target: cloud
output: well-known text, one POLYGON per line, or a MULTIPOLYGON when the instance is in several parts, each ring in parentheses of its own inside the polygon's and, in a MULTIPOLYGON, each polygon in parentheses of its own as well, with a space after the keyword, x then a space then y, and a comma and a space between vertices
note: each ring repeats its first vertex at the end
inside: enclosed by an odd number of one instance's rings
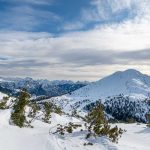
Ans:
POLYGON ((86 21, 90 21, 107 22, 105 23, 114 22, 118 22, 126 20, 132 19, 138 15, 140 14, 138 13, 144 10, 142 9, 146 7, 144 6, 150 3, 146 0, 147 1, 133 0, 104 0, 106 1, 100 0, 92 0, 91 3, 91 7, 87 8, 83 8, 82 12, 81 13, 82 19, 86 21))
POLYGON ((65 23, 62 28, 63 30, 68 31, 78 30, 83 28, 84 27, 84 23, 77 21, 79 22, 70 22, 72 23, 68 22, 70 23, 65 23))
POLYGON ((29 59, 25 60, 24 59, 16 60, 0 59, 4 61, 0 61, 0 68, 8 68, 6 69, 10 68, 12 69, 14 68, 18 68, 20 67, 26 69, 32 68, 30 69, 37 67, 44 67, 49 66, 49 63, 47 62, 42 61, 44 62, 40 62, 40 60, 29 59))
MULTIPOLYGON (((66 30, 70 31, 56 35, 42 32, 43 33, 25 32, 20 32, 8 30, 4 30, 0 32, 0 53, 2 57, 0 57, 0 67, 3 71, 3 75, 23 76, 42 77, 51 79, 55 79, 92 80, 98 79, 115 71, 131 68, 139 69, 145 73, 150 74, 149 70, 150 60, 150 45, 149 41, 150 37, 150 22, 149 1, 131 0, 120 1, 114 0, 111 1, 107 0, 105 6, 108 2, 112 10, 103 16, 103 13, 107 13, 107 9, 99 13, 98 19, 102 19, 111 20, 115 14, 119 14, 126 9, 128 11, 129 16, 135 16, 120 22, 106 23, 102 24, 98 23, 94 28, 83 31, 84 30, 75 30, 82 28, 82 21, 80 27, 80 19, 77 25, 72 23, 66 25, 66 30), (2 58, 7 58, 6 60, 2 58)), ((92 2, 92 7, 97 7, 96 12, 98 8, 104 6, 99 4, 100 0, 92 2)), ((26 7, 27 11, 22 12, 25 13, 37 14, 34 17, 39 14, 34 10, 30 9, 30 7, 26 7)), ((45 11, 41 17, 48 17, 45 11)), ((18 7, 13 11, 19 12, 21 11, 18 7)), ((92 21, 89 16, 87 21, 92 21)), ((36 24, 31 25, 32 28, 37 24, 35 19, 36 24)), ((87 11, 91 14, 91 9, 87 11)))
POLYGON ((0 52, 3 57, 1 58, 7 58, 6 60, 2 59, 0 61, 0 69, 2 69, 4 74, 8 74, 8 69, 10 74, 16 76, 36 76, 36 78, 62 79, 85 80, 94 80, 98 79, 111 72, 124 69, 131 68, 131 67, 136 69, 139 68, 145 72, 147 71, 147 68, 150 64, 150 59, 149 50, 150 46, 145 46, 145 43, 149 43, 149 32, 143 33, 145 34, 140 34, 140 38, 136 38, 138 33, 136 29, 136 33, 131 31, 130 34, 126 34, 126 29, 119 26, 120 27, 114 28, 106 27, 90 31, 80 32, 76 32, 68 33, 57 36, 57 37, 47 33, 18 32, 0 32, 0 45, 1 49, 0 52), (125 41, 129 43, 131 39, 130 40, 130 35, 132 38, 132 42, 135 44, 121 44, 125 41), (143 48, 144 49, 139 48, 138 42, 143 48), (96 70, 105 70, 100 72, 96 70), (25 72, 26 69, 26 73, 24 74, 21 72, 25 72), (122 36, 123 38, 119 38, 122 36), (142 42, 142 38, 144 41, 142 42))

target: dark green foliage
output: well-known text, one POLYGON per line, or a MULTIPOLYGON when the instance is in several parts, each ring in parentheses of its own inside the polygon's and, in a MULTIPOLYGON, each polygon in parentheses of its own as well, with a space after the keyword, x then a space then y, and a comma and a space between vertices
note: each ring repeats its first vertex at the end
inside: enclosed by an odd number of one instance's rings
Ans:
POLYGON ((97 136, 107 136, 112 142, 116 142, 116 143, 118 142, 118 138, 122 135, 123 131, 121 128, 119 128, 116 126, 112 128, 111 127, 108 123, 108 122, 105 118, 104 111, 104 107, 101 103, 97 103, 96 105, 90 113, 86 116, 86 120, 88 124, 86 124, 86 125, 88 129, 88 135, 87 133, 86 138, 88 138, 92 136, 96 137, 97 136))
POLYGON ((126 121, 128 123, 135 123, 137 121, 133 118, 127 118, 126 121))
POLYGON ((57 114, 61 115, 62 113, 62 112, 61 108, 55 105, 54 108, 54 112, 57 114))
POLYGON ((54 134, 57 133, 61 134, 59 135, 64 135, 65 133, 65 129, 62 125, 58 125, 56 132, 54 132, 54 134))
POLYGON ((44 112, 44 116, 43 121, 47 123, 50 123, 49 118, 50 120, 52 109, 52 105, 50 103, 46 102, 43 103, 44 112))
MULTIPOLYGON (((145 114, 149 112, 150 110, 150 102, 149 98, 143 101, 137 100, 136 101, 130 100, 131 99, 127 96, 125 96, 122 94, 119 95, 114 97, 108 97, 106 98, 104 103, 103 104, 105 108, 104 109, 105 112, 113 117, 114 118, 108 121, 113 122, 126 122, 126 123, 141 122, 145 123, 147 122, 146 119, 145 114)), ((102 100, 99 100, 99 101, 91 103, 90 103, 83 108, 87 111, 91 111, 93 107, 95 107, 97 103, 98 102, 102 100)))
POLYGON ((42 118, 44 122, 49 123, 50 123, 49 119, 51 118, 51 113, 56 113, 60 115, 62 114, 62 112, 61 108, 57 106, 52 102, 40 102, 42 103, 38 103, 38 104, 42 109, 43 107, 44 117, 42 118))
POLYGON ((116 119, 122 122, 132 123, 135 122, 142 122, 146 123, 146 120, 145 115, 146 111, 144 110, 148 110, 150 108, 147 101, 138 101, 140 100, 135 101, 129 100, 131 99, 127 96, 121 95, 113 97, 111 97, 107 98, 104 103, 106 113, 111 115, 116 119), (137 115, 138 114, 140 115, 137 115))
POLYGON ((90 142, 87 143, 82 144, 85 146, 91 145, 89 146, 91 146, 94 144, 90 142))
POLYGON ((147 126, 150 127, 150 114, 146 114, 147 122, 147 126))
POLYGON ((78 129, 76 128, 81 127, 83 126, 79 124, 75 124, 71 122, 67 125, 65 126, 63 126, 59 124, 57 128, 56 132, 53 133, 55 134, 56 133, 60 133, 58 134, 63 135, 67 132, 68 133, 72 133, 74 129, 78 129))
POLYGON ((36 113, 40 110, 40 106, 34 101, 32 102, 30 102, 29 106, 31 107, 31 111, 29 112, 28 117, 35 118, 36 117, 36 113))
POLYGON ((8 99, 9 101, 9 97, 6 96, 5 98, 4 96, 0 103, 0 109, 5 109, 9 107, 6 106, 8 99))
POLYGON ((20 93, 20 94, 18 98, 17 97, 15 103, 13 107, 13 111, 11 115, 11 119, 12 123, 21 128, 22 127, 24 127, 27 122, 25 115, 25 106, 29 103, 29 99, 30 97, 29 93, 26 92, 26 90, 22 90, 20 93))

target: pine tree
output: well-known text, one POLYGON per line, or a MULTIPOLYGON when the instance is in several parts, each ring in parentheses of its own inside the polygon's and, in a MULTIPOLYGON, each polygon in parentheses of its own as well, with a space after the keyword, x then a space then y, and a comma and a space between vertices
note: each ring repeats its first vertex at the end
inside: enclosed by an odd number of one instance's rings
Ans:
POLYGON ((54 106, 54 112, 57 114, 62 115, 62 111, 60 107, 56 106, 54 106))
POLYGON ((30 102, 29 107, 31 107, 31 109, 28 115, 28 117, 33 118, 33 120, 36 116, 36 114, 40 109, 40 107, 35 101, 31 101, 33 102, 30 102))
POLYGON ((7 102, 9 99, 10 98, 6 96, 4 97, 3 98, 0 103, 0 109, 4 109, 9 108, 7 106, 7 102))
POLYGON ((44 107, 43 106, 44 110, 44 116, 43 121, 47 123, 50 123, 49 118, 50 120, 52 109, 52 105, 50 103, 46 102, 43 103, 44 107))
POLYGON ((150 114, 146 114, 147 122, 147 126, 150 127, 150 114))
POLYGON ((92 136, 96 137, 97 136, 106 136, 113 142, 118 142, 118 138, 122 135, 123 131, 122 129, 117 127, 117 126, 113 128, 111 128, 111 127, 108 123, 108 122, 105 117, 104 112, 104 107, 101 103, 97 103, 95 107, 94 107, 92 111, 90 111, 86 117, 88 132, 87 136, 85 137, 88 138, 92 136))
POLYGON ((25 125, 27 122, 25 114, 25 107, 29 102, 30 95, 29 94, 26 90, 21 90, 18 98, 16 98, 15 103, 13 107, 13 112, 11 114, 11 122, 17 126, 21 127, 20 128, 25 126, 25 125))

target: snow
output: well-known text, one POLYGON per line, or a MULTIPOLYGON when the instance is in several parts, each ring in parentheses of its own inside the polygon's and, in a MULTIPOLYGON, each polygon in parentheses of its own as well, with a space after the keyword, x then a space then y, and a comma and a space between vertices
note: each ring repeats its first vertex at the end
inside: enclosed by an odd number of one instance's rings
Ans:
POLYGON ((60 116, 56 114, 52 114, 52 124, 47 124, 37 120, 33 123, 34 128, 19 128, 15 126, 9 125, 10 111, 11 110, 1 110, 0 113, 0 140, 0 149, 5 150, 35 150, 33 149, 40 150, 93 150, 91 149, 98 150, 149 150, 150 133, 150 129, 147 128, 145 124, 138 125, 136 124, 116 124, 120 127, 127 130, 123 135, 118 144, 114 144, 109 141, 105 138, 103 137, 90 139, 89 141, 94 143, 94 145, 90 146, 84 146, 83 144, 88 142, 85 138, 84 130, 82 133, 80 130, 78 130, 71 134, 67 134, 63 137, 58 135, 50 134, 49 133, 50 129, 55 128, 56 123, 65 124, 70 121, 83 123, 81 121, 75 118, 69 117, 64 115, 60 116))
POLYGON ((0 100, 4 99, 2 98, 6 96, 7 96, 7 95, 0 92, 0 100))
MULTIPOLYGON (((57 124, 65 125, 71 122, 81 124, 85 123, 79 119, 65 115, 59 115, 52 112, 51 124, 45 123, 39 120, 35 120, 32 124, 35 128, 20 128, 9 124, 9 121, 11 112, 10 108, 5 110, 0 110, 0 150, 94 150, 149 150, 150 132, 150 128, 146 127, 146 124, 126 124, 122 123, 116 124, 112 124, 112 126, 117 125, 126 131, 123 135, 118 144, 111 143, 106 137, 92 138, 85 140, 85 129, 81 133, 81 128, 77 129, 71 134, 66 134, 63 136, 56 134, 51 133, 56 130, 57 124), (91 146, 89 145, 84 147, 84 143, 90 142, 95 144, 91 146)), ((129 70, 122 72, 118 72, 103 79, 84 87, 69 94, 50 99, 55 101, 54 102, 58 103, 62 106, 67 110, 72 109, 71 105, 78 105, 78 103, 81 108, 85 105, 79 102, 83 102, 86 104, 90 103, 99 99, 120 94, 123 94, 129 96, 133 99, 142 100, 149 96, 150 90, 150 77, 142 74, 135 70, 129 70)), ((0 92, 0 99, 6 95, 0 92)), ((84 114, 83 110, 80 112, 84 114)))
POLYGON ((148 96, 148 94, 150 91, 150 84, 146 82, 146 80, 150 80, 150 76, 148 79, 146 75, 144 75, 137 71, 133 70, 127 70, 123 72, 117 72, 109 76, 98 81, 73 92, 71 96, 74 97, 87 97, 96 99, 100 98, 104 98, 108 96, 114 96, 119 94, 130 95, 139 94, 143 94, 143 96, 148 96))
POLYGON ((128 132, 124 133, 117 146, 118 149, 121 150, 149 150, 149 146, 150 146, 148 141, 150 140, 150 128, 145 127, 145 125, 141 124, 142 125, 132 124, 121 124, 118 126, 127 130, 127 131, 128 132))
POLYGON ((100 99, 104 101, 107 97, 113 97, 122 94, 125 96, 129 96, 131 100, 144 100, 150 96, 150 76, 145 75, 141 73, 138 71, 131 69, 121 72, 121 71, 115 73, 100 80, 83 87, 75 91, 70 94, 62 95, 64 96, 59 96, 55 98, 51 98, 50 100, 52 100, 60 104, 63 108, 66 107, 66 110, 69 109, 70 105, 74 105, 79 102, 84 102, 85 104, 83 105, 87 105, 89 103, 94 102, 100 99))

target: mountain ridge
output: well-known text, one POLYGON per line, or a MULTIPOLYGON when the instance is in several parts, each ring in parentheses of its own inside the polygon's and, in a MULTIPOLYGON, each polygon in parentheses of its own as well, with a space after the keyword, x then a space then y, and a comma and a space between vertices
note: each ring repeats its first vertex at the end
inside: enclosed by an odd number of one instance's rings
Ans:
POLYGON ((49 97, 62 95, 73 91, 84 86, 88 84, 88 82, 84 81, 85 82, 81 82, 79 81, 75 82, 68 80, 55 80, 51 81, 43 79, 39 80, 35 80, 31 78, 28 77, 24 78, 2 78, 1 76, 0 81, 0 91, 6 93, 10 95, 16 95, 20 89, 27 89, 27 90, 31 95, 40 96, 47 96, 49 97))
POLYGON ((130 100, 137 101, 143 101, 149 98, 150 96, 150 76, 143 74, 138 71, 133 69, 128 70, 116 72, 102 79, 95 82, 89 84, 68 94, 49 99, 54 101, 63 107, 67 110, 71 109, 70 105, 77 108, 77 106, 79 106, 78 108, 81 109, 87 105, 91 103, 93 103, 99 100, 103 102, 109 97, 113 98, 114 97, 119 97, 117 96, 122 95, 125 97, 129 97, 130 100))

